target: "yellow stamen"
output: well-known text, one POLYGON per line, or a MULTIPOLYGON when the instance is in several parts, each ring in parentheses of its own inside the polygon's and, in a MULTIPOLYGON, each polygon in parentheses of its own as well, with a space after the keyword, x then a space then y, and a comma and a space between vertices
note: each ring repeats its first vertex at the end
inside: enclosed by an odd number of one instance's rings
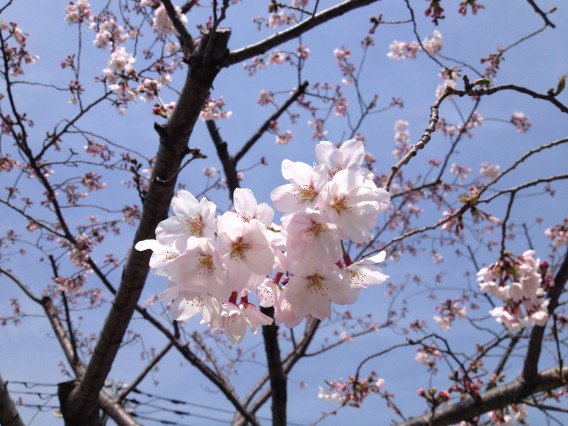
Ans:
POLYGON ((232 245, 230 257, 231 257, 231 259, 237 258, 240 260, 244 260, 246 256, 246 251, 247 251, 249 247, 245 242, 244 244, 243 239, 242 237, 238 237, 232 245))

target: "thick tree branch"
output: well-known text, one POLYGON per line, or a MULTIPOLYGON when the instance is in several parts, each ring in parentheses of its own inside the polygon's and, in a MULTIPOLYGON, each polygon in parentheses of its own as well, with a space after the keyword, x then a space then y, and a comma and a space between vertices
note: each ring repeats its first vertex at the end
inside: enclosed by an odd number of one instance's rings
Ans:
MULTIPOLYGON (((202 108, 207 99, 215 77, 220 69, 219 64, 225 57, 230 31, 220 31, 212 35, 217 40, 209 63, 204 62, 202 48, 192 57, 186 81, 170 120, 160 135, 160 146, 158 151, 151 181, 145 200, 141 218, 133 243, 154 237, 154 232, 158 223, 167 217, 170 202, 176 182, 177 172, 187 152, 187 145, 202 108)), ((84 424, 84 420, 96 407, 100 392, 109 373, 145 283, 148 273, 150 252, 137 252, 133 247, 125 267, 120 285, 92 356, 84 375, 77 386, 69 393, 64 405, 68 424, 84 424)))
POLYGON ((397 425, 400 426, 443 426, 458 423, 463 420, 471 419, 489 411, 504 407, 512 403, 519 402, 531 395, 541 392, 557 388, 565 385, 568 378, 568 367, 564 367, 561 372, 558 368, 552 368, 544 371, 538 374, 534 383, 530 384, 519 378, 505 385, 499 386, 481 394, 477 400, 470 399, 450 405, 438 410, 433 413, 429 413, 397 425))
MULTIPOLYGON (((0 272, 9 278, 33 301, 42 306, 43 309, 55 335, 61 346, 69 364, 78 378, 85 372, 85 366, 77 356, 74 346, 68 337, 65 328, 61 322, 57 309, 53 304, 51 299, 47 297, 40 299, 33 295, 28 287, 9 271, 0 268, 0 272)), ((97 403, 117 424, 127 426, 134 426, 138 425, 122 408, 107 395, 102 390, 99 394, 99 400, 97 403)), ((66 382, 66 384, 62 384, 63 389, 72 389, 71 382, 66 382)), ((94 417, 98 419, 98 410, 93 410, 94 417)), ((0 416, 0 424, 4 424, 0 416)))
POLYGON ((213 384, 221 391, 244 419, 252 426, 258 426, 258 423, 254 417, 254 413, 248 412, 240 402, 237 397, 233 389, 224 377, 220 377, 205 364, 191 351, 187 345, 178 339, 160 322, 148 313, 146 309, 137 306, 136 310, 144 319, 148 321, 168 339, 175 347, 182 356, 194 366, 213 384))
POLYGON ((366 6, 379 0, 346 0, 344 2, 329 8, 287 29, 268 37, 262 41, 231 52, 228 56, 224 64, 226 67, 246 60, 258 55, 262 54, 275 47, 298 37, 315 27, 355 9, 366 6))
MULTIPOLYGON (((302 338, 298 343, 283 359, 283 374, 287 376, 298 361, 304 357, 321 323, 319 319, 312 319, 307 328, 302 338)), ((266 402, 272 395, 272 388, 268 388, 260 395, 248 409, 249 413, 256 413, 266 402)), ((267 375, 259 382, 245 400, 245 405, 247 406, 255 395, 260 391, 266 382, 270 379, 270 375, 267 375)), ((241 425, 244 423, 236 421, 234 425, 241 425)))
MULTIPOLYGON (((285 371, 284 373, 278 338, 278 327, 274 323, 267 326, 263 326, 262 329, 265 345, 270 383, 272 399, 272 426, 286 426, 287 412, 287 379, 285 371)), ((273 318, 274 316, 274 308, 260 308, 263 313, 273 318)))
POLYGON ((7 387, 8 385, 2 378, 0 374, 0 424, 6 426, 26 426, 20 416, 15 404, 11 398, 7 387))

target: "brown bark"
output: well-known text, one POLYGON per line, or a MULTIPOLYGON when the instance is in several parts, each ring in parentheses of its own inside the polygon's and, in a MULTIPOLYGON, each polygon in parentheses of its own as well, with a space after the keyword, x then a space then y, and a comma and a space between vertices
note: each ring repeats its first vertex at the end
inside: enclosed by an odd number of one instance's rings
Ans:
MULTIPOLYGON (((159 222, 166 218, 177 179, 177 172, 188 151, 188 142, 201 110, 209 95, 210 90, 226 54, 230 31, 220 30, 211 36, 214 40, 212 52, 208 62, 204 61, 204 49, 208 44, 205 39, 200 45, 200 50, 191 57, 186 81, 170 120, 160 133, 160 144, 151 181, 144 203, 141 220, 133 242, 154 238, 155 229, 159 222)), ((90 361, 83 376, 69 385, 73 388, 68 392, 64 388, 60 399, 63 416, 67 425, 86 425, 93 414, 98 409, 99 395, 113 363, 129 324, 148 275, 150 252, 137 252, 133 248, 123 273, 120 285, 90 361)))
POLYGON ((26 426, 21 418, 14 402, 10 396, 7 388, 8 384, 4 381, 0 375, 0 424, 6 426, 26 426))
POLYGON ((397 426, 443 426, 458 423, 463 420, 471 419, 489 411, 504 407, 512 403, 519 402, 531 395, 551 389, 564 386, 568 378, 568 366, 561 371, 557 368, 553 368, 540 373, 534 383, 528 383, 519 378, 507 384, 496 387, 480 395, 478 399, 471 399, 447 406, 432 413, 429 413, 400 424, 397 426))

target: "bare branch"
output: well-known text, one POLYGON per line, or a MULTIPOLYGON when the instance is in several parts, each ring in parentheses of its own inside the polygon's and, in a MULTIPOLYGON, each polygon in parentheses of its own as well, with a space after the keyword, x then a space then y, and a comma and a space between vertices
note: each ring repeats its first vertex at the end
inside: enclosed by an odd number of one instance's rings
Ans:
POLYGON ((555 24, 550 21, 547 16, 547 13, 543 12, 538 6, 535 2, 534 0, 527 0, 528 3, 532 6, 536 13, 540 15, 544 21, 546 25, 552 27, 552 28, 556 28, 555 24))
POLYGON ((224 63, 225 67, 244 61, 258 55, 262 54, 275 47, 298 37, 313 28, 350 11, 371 4, 379 0, 346 0, 344 2, 329 8, 287 29, 273 35, 260 42, 231 52, 224 63))
POLYGON ((217 152, 217 156, 221 162, 227 182, 228 190, 230 199, 233 199, 234 190, 239 187, 239 182, 237 176, 235 159, 229 154, 227 142, 223 140, 214 121, 208 120, 206 124, 208 130, 217 152))
POLYGON ((234 157, 235 164, 243 158, 244 156, 269 128, 271 123, 276 120, 305 92, 309 82, 303 82, 294 92, 286 102, 268 119, 265 122, 247 142, 243 146, 239 151, 234 157))
POLYGON ((159 352, 136 378, 125 389, 121 391, 117 398, 117 402, 120 403, 126 398, 128 394, 134 390, 144 379, 168 352, 174 346, 172 342, 168 342, 168 344, 159 352))
POLYGON ((466 76, 464 76, 465 86, 464 90, 459 89, 447 88, 450 93, 461 97, 466 96, 476 97, 490 95, 502 91, 513 91, 525 94, 537 99, 548 101, 562 112, 568 114, 568 107, 556 99, 551 88, 547 94, 543 94, 532 90, 525 87, 512 84, 479 88, 474 88, 470 85, 466 76))
POLYGON ((439 118, 439 108, 441 104, 451 93, 447 86, 444 92, 431 107, 430 117, 428 126, 424 131, 422 136, 417 143, 410 148, 409 152, 392 167, 384 187, 385 190, 389 191, 391 185, 394 178, 398 172, 404 165, 408 164, 411 159, 416 156, 419 150, 423 149, 430 140, 432 135, 435 131, 439 118))

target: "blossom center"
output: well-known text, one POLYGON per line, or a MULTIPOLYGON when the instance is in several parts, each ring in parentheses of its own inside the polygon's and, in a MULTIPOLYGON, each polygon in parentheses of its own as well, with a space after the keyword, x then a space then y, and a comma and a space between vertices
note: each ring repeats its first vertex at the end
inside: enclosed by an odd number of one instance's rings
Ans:
POLYGON ((230 255, 231 259, 232 259, 236 258, 240 260, 244 260, 246 256, 246 253, 249 247, 245 242, 244 242, 242 237, 237 237, 237 239, 233 242, 230 255))
POLYGON ((326 232, 326 226, 320 223, 313 222, 307 229, 307 232, 317 238, 319 238, 322 234, 326 232))
POLYGON ((324 282, 324 278, 316 274, 310 276, 306 277, 307 281, 307 290, 311 293, 317 293, 321 295, 327 295, 327 287, 324 282))
POLYGON ((336 210, 338 214, 341 214, 342 212, 349 213, 350 209, 350 208, 347 203, 349 199, 346 195, 344 195, 340 197, 334 197, 333 201, 331 202, 330 206, 336 210))
POLYGON ((174 260, 174 259, 178 257, 179 254, 172 251, 167 251, 165 255, 165 259, 168 261, 174 260))
POLYGON ((195 235, 202 236, 203 234, 203 229, 205 228, 205 224, 200 214, 199 216, 194 216, 187 219, 185 223, 185 224, 187 228, 190 232, 191 233, 195 235))
POLYGON ((205 273, 211 274, 214 271, 215 267, 213 263, 213 257, 210 255, 201 255, 198 262, 198 267, 203 270, 205 270, 205 273))
POLYGON ((300 186, 298 193, 300 198, 303 200, 307 200, 312 201, 318 194, 312 184, 308 185, 304 185, 300 186))

